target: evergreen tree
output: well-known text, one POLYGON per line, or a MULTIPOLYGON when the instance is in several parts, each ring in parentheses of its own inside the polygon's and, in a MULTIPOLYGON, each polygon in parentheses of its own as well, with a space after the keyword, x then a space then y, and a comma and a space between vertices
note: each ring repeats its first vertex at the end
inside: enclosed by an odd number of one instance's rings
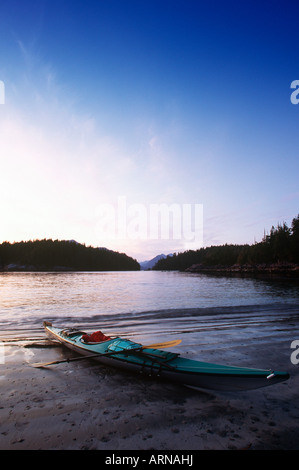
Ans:
POLYGON ((125 254, 112 251, 107 249, 90 247, 71 241, 61 241, 48 239, 14 243, 3 242, 0 246, 0 266, 3 270, 7 265, 14 264, 25 267, 22 269, 45 270, 87 270, 85 271, 139 270, 140 266, 138 262, 125 254))

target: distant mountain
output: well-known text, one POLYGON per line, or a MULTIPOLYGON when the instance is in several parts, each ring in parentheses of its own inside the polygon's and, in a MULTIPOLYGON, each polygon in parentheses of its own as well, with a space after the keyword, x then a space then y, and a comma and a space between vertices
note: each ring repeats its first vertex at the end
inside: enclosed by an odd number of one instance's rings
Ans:
POLYGON ((166 257, 166 255, 162 254, 160 254, 153 258, 153 259, 145 261, 139 263, 140 265, 141 270, 149 270, 153 268, 153 267, 159 260, 167 258, 166 257))

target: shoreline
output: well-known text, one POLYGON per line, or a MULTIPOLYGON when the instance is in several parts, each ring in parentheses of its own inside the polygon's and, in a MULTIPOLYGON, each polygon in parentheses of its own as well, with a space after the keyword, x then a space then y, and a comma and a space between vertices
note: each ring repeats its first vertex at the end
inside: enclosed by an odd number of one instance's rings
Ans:
MULTIPOLYGON (((280 263, 242 264, 226 265, 219 264, 215 265, 207 265, 200 263, 196 263, 185 269, 182 269, 182 272, 190 273, 207 274, 215 275, 219 274, 224 275, 264 276, 273 277, 299 278, 299 264, 284 262, 280 263)), ((71 272, 106 272, 108 269, 100 270, 90 270, 86 269, 82 270, 71 267, 58 265, 50 267, 30 265, 22 265, 18 263, 0 267, 0 273, 32 272, 36 273, 47 272, 60 272, 64 273, 71 272)), ((130 269, 111 269, 110 271, 132 271, 139 272, 156 270, 154 269, 147 270, 139 269, 134 270, 130 269)), ((165 271, 163 268, 159 271, 165 271)))
POLYGON ((123 451, 157 450, 161 451, 232 450, 247 449, 256 450, 299 449, 299 430, 298 426, 299 410, 298 392, 299 388, 299 366, 292 365, 289 359, 291 349, 282 342, 271 349, 271 338, 265 338, 257 350, 254 346, 246 345, 247 366, 259 365, 264 357, 282 371, 287 365, 292 378, 283 383, 247 392, 215 392, 207 390, 197 391, 181 386, 149 379, 106 368, 91 360, 63 364, 41 369, 32 368, 29 363, 70 357, 68 353, 59 344, 46 347, 42 344, 15 345, 5 345, 5 363, 1 365, 0 450, 26 449, 30 450, 41 449, 123 451))
POLYGON ((195 273, 212 274, 242 275, 257 276, 281 276, 291 278, 299 278, 299 265, 291 263, 272 263, 270 264, 248 264, 240 265, 242 264, 228 265, 214 265, 192 264, 189 268, 185 269, 185 272, 195 273))
POLYGON ((132 270, 134 269, 103 269, 99 270, 95 269, 76 269, 76 268, 60 266, 46 267, 28 266, 16 265, 13 267, 8 267, 0 268, 0 273, 44 273, 42 272, 49 273, 68 273, 91 272, 117 272, 115 271, 122 272, 139 272, 141 269, 132 270))

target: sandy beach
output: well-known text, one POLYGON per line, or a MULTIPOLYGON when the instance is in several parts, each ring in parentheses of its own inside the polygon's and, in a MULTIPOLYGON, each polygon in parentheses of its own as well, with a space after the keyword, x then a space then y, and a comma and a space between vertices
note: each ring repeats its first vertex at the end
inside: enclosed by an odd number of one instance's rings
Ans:
POLYGON ((255 347, 246 347, 247 361, 246 366, 260 366, 264 359, 271 360, 277 369, 285 370, 286 363, 291 376, 287 382, 258 390, 234 393, 230 392, 195 391, 174 384, 158 382, 106 368, 90 360, 62 364, 40 369, 31 367, 30 363, 64 358, 71 353, 65 351, 61 346, 38 345, 5 345, 5 362, 1 365, 0 450, 28 449, 125 450, 222 450, 299 449, 299 402, 298 398, 299 382, 299 365, 292 365, 290 358, 291 350, 283 344, 271 349, 271 338, 261 344, 258 352, 255 347))

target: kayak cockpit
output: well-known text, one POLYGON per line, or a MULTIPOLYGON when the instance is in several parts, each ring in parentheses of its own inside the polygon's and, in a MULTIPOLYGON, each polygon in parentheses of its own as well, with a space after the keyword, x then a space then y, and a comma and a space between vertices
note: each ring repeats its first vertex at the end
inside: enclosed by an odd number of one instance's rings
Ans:
POLYGON ((61 335, 67 338, 71 338, 72 337, 81 335, 81 336, 86 334, 86 332, 79 330, 75 328, 67 328, 61 331, 61 335))

